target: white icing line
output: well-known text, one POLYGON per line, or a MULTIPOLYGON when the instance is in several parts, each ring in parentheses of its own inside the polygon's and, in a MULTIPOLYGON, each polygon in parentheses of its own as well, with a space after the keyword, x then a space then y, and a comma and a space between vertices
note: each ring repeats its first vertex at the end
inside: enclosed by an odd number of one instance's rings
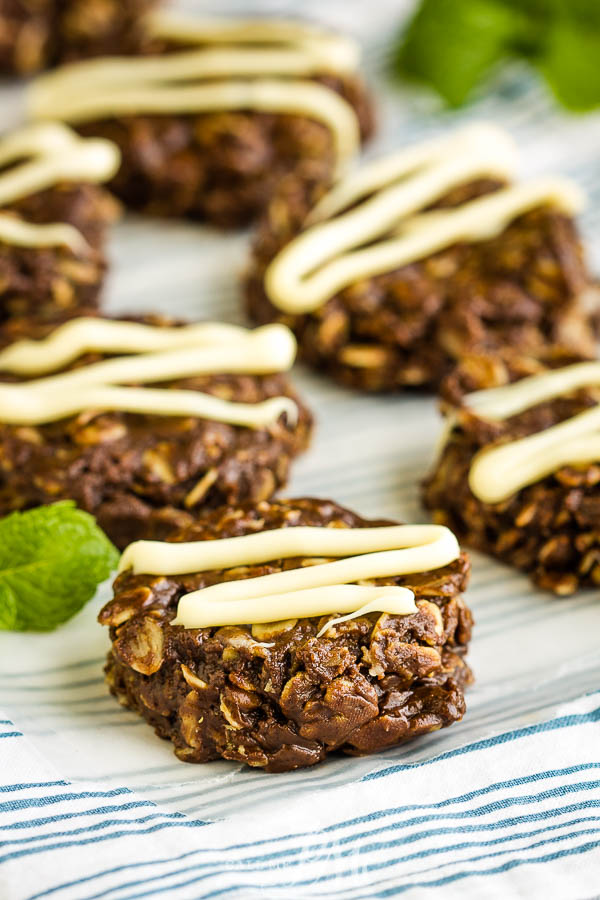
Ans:
MULTIPOLYGON (((153 541, 138 541, 131 544, 122 554, 119 571, 132 567, 134 574, 178 575, 255 564, 293 557, 345 556, 349 554, 373 554, 377 551, 398 550, 403 555, 394 558, 392 569, 386 564, 386 571, 377 571, 365 576, 359 574, 356 578, 402 574, 441 566, 458 557, 460 551, 454 535, 445 526, 429 525, 397 525, 369 528, 343 528, 302 526, 269 530, 258 533, 213 541, 172 543, 153 541), (425 569, 404 568, 416 561, 420 564, 425 561, 425 569), (416 548, 413 552, 406 554, 406 548, 416 548), (423 556, 423 549, 430 551, 423 556)), ((313 583, 300 585, 296 588, 320 586, 326 582, 320 580, 323 567, 338 564, 326 563, 291 572, 305 572, 301 579, 313 583)), ((256 579, 228 583, 239 593, 248 595, 251 586, 263 585, 264 579, 256 579)), ((265 576, 269 579, 289 580, 288 572, 265 576)), ((364 561, 368 557, 356 557, 364 561)))
POLYGON ((291 367, 295 356, 296 342, 288 328, 268 326, 254 331, 211 323, 205 325, 166 329, 160 338, 156 332, 163 330, 131 323, 109 323, 103 320, 81 319, 68 324, 44 341, 24 341, 10 347, 0 355, 0 368, 30 373, 32 365, 43 371, 75 358, 91 346, 114 349, 131 348, 132 356, 110 358, 84 367, 19 384, 0 384, 0 421, 9 424, 39 424, 58 420, 86 409, 121 411, 151 415, 194 416, 251 427, 274 424, 284 412, 292 425, 297 421, 298 405, 289 397, 273 397, 257 403, 235 403, 193 390, 116 386, 126 384, 155 383, 206 374, 230 373, 259 374, 284 371, 291 367), (156 352, 143 352, 147 344, 177 348, 156 352))
POLYGON ((600 384, 600 362, 590 362, 579 363, 530 376, 512 384, 490 389, 474 392, 465 396, 463 402, 464 406, 484 418, 495 421, 500 421, 546 401, 562 396, 575 390, 600 384))
POLYGON ((409 615, 417 612, 413 592, 407 588, 392 586, 333 585, 281 594, 275 594, 261 598, 259 602, 244 599, 225 602, 205 598, 203 590, 186 595, 179 602, 177 617, 172 624, 190 628, 247 624, 255 624, 280 620, 285 617, 302 618, 339 613, 349 614, 330 621, 318 632, 318 638, 336 624, 358 616, 377 611, 400 615, 409 615))
POLYGON ((297 420, 297 406, 290 397, 274 397, 258 403, 235 403, 196 391, 188 390, 117 387, 110 385, 95 385, 84 390, 77 389, 62 393, 38 390, 28 385, 0 385, 0 422, 12 425, 36 425, 56 421, 91 409, 97 411, 119 411, 148 415, 171 416, 192 416, 244 427, 259 428, 274 424, 283 413, 293 425, 297 420))
POLYGON ((78 139, 74 132, 64 124, 56 122, 45 122, 31 124, 10 133, 0 136, 0 166, 5 166, 22 158, 41 155, 59 153, 70 148, 74 141, 78 139))
MULTIPOLYGON (((252 331, 238 326, 209 322, 176 327, 161 327, 144 324, 81 316, 54 329, 45 339, 35 340, 26 339, 16 342, 0 351, 0 370, 25 375, 36 375, 59 370, 87 352, 116 353, 145 353, 189 348, 206 349, 212 354, 218 346, 224 348, 229 360, 234 351, 238 356, 238 346, 245 361, 249 350, 254 353, 260 365, 276 366, 276 370, 288 370, 293 363, 296 352, 296 341, 290 330, 283 325, 267 325, 252 331)), ((0 237, 2 233, 2 220, 0 216, 0 237)))
POLYGON ((77 98, 81 101, 116 87, 130 89, 148 88, 152 85, 185 84, 213 78, 307 77, 323 70, 325 60, 297 49, 230 49, 176 51, 160 56, 136 57, 105 57, 72 64, 39 77, 29 93, 36 110, 45 104, 54 104, 59 95, 61 103, 72 102, 77 98))
POLYGON ((263 374, 288 370, 294 361, 293 343, 273 342, 269 334, 249 332, 246 343, 240 341, 227 345, 185 348, 131 356, 110 358, 90 365, 15 386, 18 390, 46 394, 52 391, 69 391, 91 386, 132 383, 157 383, 181 378, 220 373, 263 374))
POLYGON ((205 85, 186 84, 178 85, 151 83, 145 86, 133 86, 69 96, 57 90, 45 92, 42 85, 32 87, 29 96, 29 112, 35 117, 53 116, 73 123, 79 123, 107 117, 143 114, 187 114, 198 112, 247 109, 274 113, 302 115, 324 124, 331 132, 339 167, 357 152, 360 141, 359 127, 355 112, 348 102, 331 89, 315 82, 298 80, 261 80, 211 82, 205 85))
POLYGON ((575 185, 565 179, 545 178, 505 188, 448 211, 437 211, 416 216, 403 223, 406 234, 402 237, 380 241, 362 249, 354 249, 380 236, 400 222, 402 216, 412 212, 467 178, 492 173, 495 169, 490 163, 478 164, 474 161, 450 160, 425 173, 380 193, 357 208, 330 222, 314 225, 287 245, 272 261, 265 274, 265 289, 272 303, 285 312, 299 314, 314 311, 339 291, 357 281, 402 267, 461 241, 481 241, 493 238, 502 232, 514 218, 535 207, 549 202, 572 215, 583 205, 583 196, 575 185))
MULTIPOLYGON (((352 589, 347 595, 339 588, 355 582, 427 571, 443 567, 458 558, 460 550, 454 534, 442 526, 424 526, 390 526, 360 529, 300 527, 285 528, 234 538, 192 543, 169 543, 138 541, 128 547, 122 555, 119 570, 130 568, 136 573, 167 575, 234 567, 294 557, 308 557, 317 555, 340 556, 355 552, 359 554, 334 561, 253 578, 222 582, 183 596, 178 605, 177 622, 189 628, 208 610, 210 619, 218 613, 219 621, 206 624, 221 624, 220 617, 229 611, 219 612, 219 607, 231 607, 231 624, 247 624, 337 612, 351 612, 362 606, 365 598, 360 597, 351 604, 352 589), (299 594, 307 594, 315 604, 301 605, 299 594)), ((380 610, 395 612, 384 603, 380 610)))
MULTIPOLYGON (((469 485, 473 494, 484 503, 497 503, 505 500, 524 487, 535 483, 564 466, 590 463, 600 460, 600 405, 534 435, 482 449, 473 459, 469 474, 469 485)), ((466 395, 463 401, 465 409, 488 421, 502 421, 544 402, 563 396, 582 388, 600 385, 600 362, 584 362, 527 377, 515 383, 466 395)), ((454 414, 449 421, 452 428, 458 423, 454 414)))
POLYGON ((0 139, 0 166, 12 166, 5 171, 0 172, 0 205, 5 205, 54 185, 62 180, 71 181, 104 182, 114 175, 120 163, 120 154, 116 145, 105 139, 83 139, 66 127, 56 123, 48 123, 30 126, 0 139))
POLYGON ((473 494, 485 503, 496 503, 506 499, 527 485, 533 484, 564 466, 588 463, 600 460, 600 406, 579 414, 540 433, 515 441, 484 449, 475 456, 469 472, 469 485, 473 494))
POLYGON ((64 246, 76 254, 82 254, 89 253, 91 249, 82 234, 74 227, 67 223, 39 224, 30 223, 9 214, 0 213, 0 243, 16 246, 36 248, 64 246))
POLYGON ((326 31, 315 26, 283 19, 238 19, 191 16, 169 10, 158 10, 150 13, 144 18, 144 25, 151 36, 184 44, 229 45, 261 45, 263 54, 272 45, 288 45, 301 47, 305 52, 320 57, 328 70, 339 71, 355 70, 360 60, 360 48, 357 42, 348 37, 326 31))
POLYGON ((306 222, 311 224, 331 218, 369 195, 452 157, 483 157, 495 161, 502 160, 504 174, 513 174, 517 163, 516 143, 504 130, 490 123, 481 122, 469 125, 449 135, 442 135, 364 164, 359 168, 336 183, 330 191, 326 193, 308 215, 306 222))
POLYGON ((39 157, 0 174, 0 204, 4 205, 52 186, 61 181, 103 182, 109 179, 117 170, 120 158, 117 148, 112 142, 99 138, 79 142, 70 149, 55 154, 39 157))

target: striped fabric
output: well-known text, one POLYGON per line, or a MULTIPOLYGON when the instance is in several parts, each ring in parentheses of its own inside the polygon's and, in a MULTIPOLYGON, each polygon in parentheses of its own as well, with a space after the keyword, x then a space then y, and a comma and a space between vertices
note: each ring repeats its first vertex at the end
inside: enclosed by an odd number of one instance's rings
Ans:
MULTIPOLYGON (((78 617, 51 635, 0 634, 0 900, 79 900, 163 897, 185 900, 218 897, 302 900, 306 898, 425 897, 503 899, 516 897, 585 900, 600 896, 600 693, 600 606, 596 590, 559 602, 532 588, 522 575, 477 556, 469 597, 477 622, 470 660, 477 676, 463 723, 373 758, 336 758, 313 770, 274 776, 224 763, 186 767, 145 725, 108 695, 101 673, 108 640, 94 619, 109 590, 106 586, 78 617)), ((556 171, 573 176, 591 196, 581 221, 592 261, 600 270, 600 116, 568 117, 551 104, 542 85, 520 66, 508 67, 479 99, 462 112, 441 111, 429 95, 391 84, 384 77, 396 22, 411 4, 402 0, 304 0, 301 13, 358 33, 365 46, 366 62, 379 97, 381 132, 370 156, 471 119, 491 118, 515 134, 523 153, 523 173, 556 171)), ((440 425, 431 397, 360 397, 299 369, 295 379, 317 413, 318 429, 312 450, 296 466, 288 495, 328 495, 366 514, 426 522, 417 488, 429 465, 440 425)), ((222 234, 185 223, 131 219, 115 230, 107 305, 111 312, 158 310, 190 317, 243 321, 237 278, 247 256, 247 236, 222 234)), ((298 13, 293 0, 214 0, 212 11, 298 13)), ((0 88, 1 128, 14 124, 21 108, 18 88, 0 88)), ((201 0, 183 3, 207 12, 201 0)))
POLYGON ((168 898, 305 898, 422 897, 442 888, 445 898, 561 897, 593 897, 597 891, 600 854, 600 765, 596 748, 600 740, 600 692, 566 705, 554 719, 460 747, 433 760, 410 764, 396 762, 364 777, 351 788, 330 788, 312 796, 282 797, 265 807, 260 801, 260 783, 254 785, 258 807, 214 823, 170 810, 169 803, 152 799, 126 787, 104 790, 96 783, 74 783, 55 777, 8 718, 2 722, 0 736, 1 770, 12 778, 0 788, 0 859, 5 898, 70 900, 129 899, 164 895, 168 898))

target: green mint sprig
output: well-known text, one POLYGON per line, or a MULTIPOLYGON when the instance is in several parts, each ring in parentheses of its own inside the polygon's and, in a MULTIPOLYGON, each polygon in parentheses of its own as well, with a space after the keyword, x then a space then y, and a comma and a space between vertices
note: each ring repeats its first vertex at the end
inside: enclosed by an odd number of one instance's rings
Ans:
POLYGON ((0 630, 33 631, 48 631, 71 618, 94 594, 99 583, 106 579, 117 565, 119 553, 100 529, 91 515, 76 508, 73 502, 66 501, 24 512, 15 512, 0 520, 0 630))
POLYGON ((452 106, 462 105, 501 62, 511 57, 526 59, 542 74, 560 103, 574 111, 587 111, 600 105, 600 0, 423 0, 401 38, 394 59, 394 69, 397 74, 426 83, 435 90, 452 106))

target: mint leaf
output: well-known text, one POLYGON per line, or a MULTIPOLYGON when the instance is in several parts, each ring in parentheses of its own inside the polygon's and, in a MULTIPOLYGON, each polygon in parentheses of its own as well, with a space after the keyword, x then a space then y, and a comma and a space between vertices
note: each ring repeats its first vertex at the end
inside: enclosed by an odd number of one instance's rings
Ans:
POLYGON ((493 66, 505 56, 509 46, 523 26, 520 13, 500 0, 423 0, 404 37, 396 57, 396 69, 399 73, 428 83, 451 105, 456 106, 462 104, 493 66))
POLYGON ((10 590, 0 586, 0 630, 15 630, 17 622, 17 603, 14 593, 10 590))
POLYGON ((588 111, 600 105, 600 2, 597 6, 599 21, 562 17, 557 19, 547 35, 545 49, 536 62, 538 69, 542 73, 559 102, 573 111, 588 111))
POLYGON ((600 105, 600 78, 598 67, 600 52, 600 0, 423 0, 401 41, 395 56, 396 73, 428 83, 452 106, 463 104, 497 64, 508 57, 519 57, 528 60, 544 76, 559 102, 572 110, 585 111, 600 105))
POLYGON ((51 630, 71 617, 94 595, 98 584, 107 578, 118 562, 118 552, 99 528, 92 516, 76 508, 74 502, 67 501, 12 514, 0 520, 0 630, 51 630))

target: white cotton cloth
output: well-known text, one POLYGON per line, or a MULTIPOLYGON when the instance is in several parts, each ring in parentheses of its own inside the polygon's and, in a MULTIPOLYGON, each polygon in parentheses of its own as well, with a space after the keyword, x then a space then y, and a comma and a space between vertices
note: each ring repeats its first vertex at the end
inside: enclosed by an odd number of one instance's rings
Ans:
MULTIPOLYGON (((442 897, 446 900, 529 898, 587 900, 599 893, 599 760, 600 606, 597 589, 561 601, 533 588, 524 576, 475 554, 472 584, 466 597, 477 619, 469 659, 476 676, 463 722, 375 757, 336 757, 317 768, 274 776, 222 762, 192 767, 176 760, 168 743, 157 740, 148 726, 109 696, 101 671, 108 641, 94 617, 109 595, 107 586, 74 620, 51 634, 0 634, 0 900, 87 900, 163 896, 177 900, 215 897, 301 900, 305 898, 442 897)), ((392 83, 385 73, 399 17, 411 4, 393 0, 304 0, 302 14, 357 33, 365 48, 365 63, 378 99, 381 129, 370 156, 475 119, 489 119, 509 129, 518 140, 524 174, 559 173, 575 178, 591 198, 581 221, 592 265, 600 270, 600 115, 567 116, 552 103, 544 86, 520 64, 507 67, 470 107, 445 112, 428 93, 392 83)), ((419 484, 430 464, 441 425, 433 398, 411 395, 380 397, 355 395, 300 367, 293 378, 318 415, 313 447, 295 466, 286 495, 329 496, 363 514, 417 522, 428 520, 419 502, 419 484)), ((221 233, 192 224, 130 217, 114 229, 106 307, 111 312, 162 311, 186 317, 244 321, 238 278, 247 258, 248 236, 221 233)), ((223 0, 210 4, 188 1, 185 5, 215 12, 299 13, 292 0, 223 0)), ((0 128, 9 128, 19 116, 19 88, 0 88, 0 128)))

